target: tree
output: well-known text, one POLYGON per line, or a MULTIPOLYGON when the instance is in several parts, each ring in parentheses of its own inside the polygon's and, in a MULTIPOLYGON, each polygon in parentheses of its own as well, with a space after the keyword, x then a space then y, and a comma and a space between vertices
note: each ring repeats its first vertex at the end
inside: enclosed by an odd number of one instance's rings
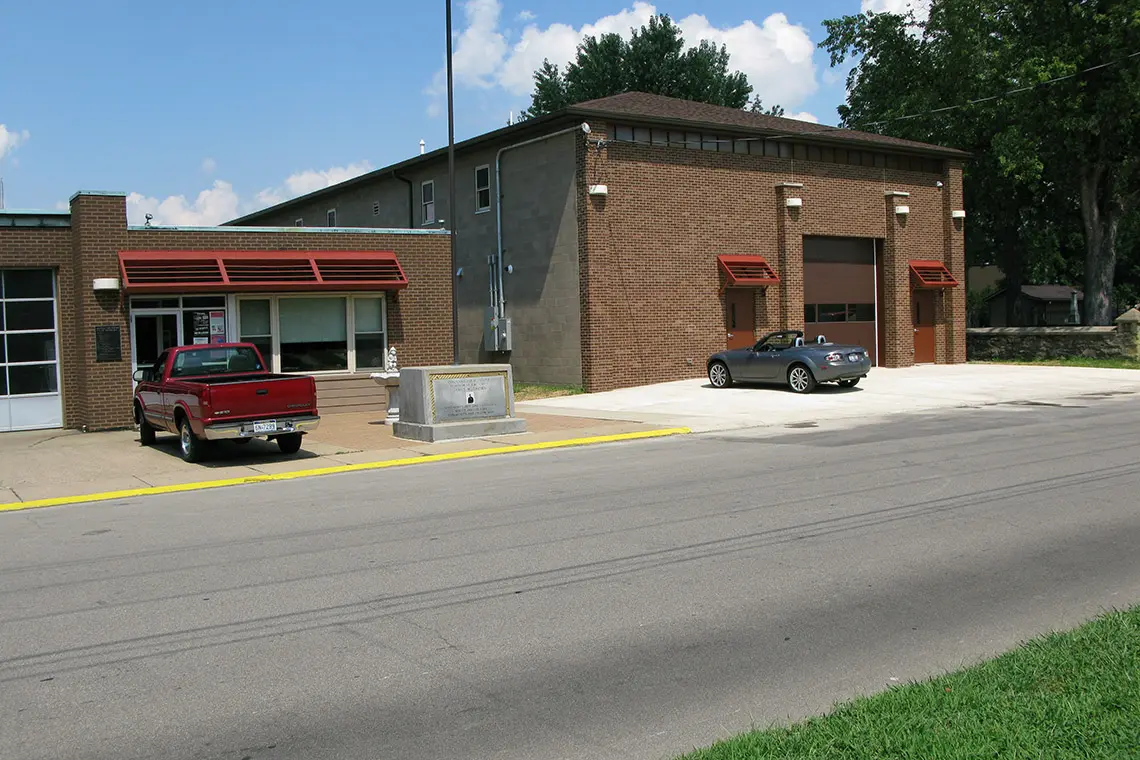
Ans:
POLYGON ((1085 320, 1089 324, 1107 324, 1114 317, 1113 288, 1119 227, 1136 206, 1140 184, 1136 170, 1140 100, 1139 59, 1126 57, 1140 48, 1140 15, 1133 0, 934 0, 928 22, 887 14, 848 16, 824 22, 829 35, 822 46, 830 52, 833 66, 858 56, 848 80, 848 103, 839 109, 843 125, 962 148, 975 154, 967 164, 968 250, 993 249, 1007 274, 1007 290, 1016 295, 1025 272, 1071 269, 1056 258, 1071 247, 1073 224, 1079 218, 1084 251, 1085 320))
POLYGON ((761 98, 758 94, 751 102, 748 110, 753 113, 761 114, 770 116, 781 117, 785 116, 785 109, 779 105, 775 105, 769 108, 765 109, 761 98))
MULTIPOLYGON (((550 113, 580 102, 632 91, 647 92, 737 108, 747 108, 752 89, 744 73, 730 71, 730 57, 726 48, 704 40, 687 50, 680 30, 667 15, 652 16, 646 25, 632 31, 628 42, 615 33, 587 37, 578 47, 576 57, 563 71, 547 60, 534 75, 535 86, 531 105, 522 115, 527 118, 550 113)), ((775 105, 769 112, 781 111, 775 105)))

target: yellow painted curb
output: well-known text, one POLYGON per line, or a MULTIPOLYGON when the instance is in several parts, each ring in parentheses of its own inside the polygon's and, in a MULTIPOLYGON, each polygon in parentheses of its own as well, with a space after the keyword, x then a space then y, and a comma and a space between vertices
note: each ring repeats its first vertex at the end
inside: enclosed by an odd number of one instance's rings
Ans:
POLYGON ((126 498, 174 493, 239 485, 287 480, 309 477, 371 470, 426 463, 465 459, 495 455, 663 437, 691 433, 689 428, 679 427, 545 442, 512 445, 458 452, 425 455, 400 459, 348 465, 341 465, 282 473, 132 489, 0 504, 0 513, 29 509, 126 498))

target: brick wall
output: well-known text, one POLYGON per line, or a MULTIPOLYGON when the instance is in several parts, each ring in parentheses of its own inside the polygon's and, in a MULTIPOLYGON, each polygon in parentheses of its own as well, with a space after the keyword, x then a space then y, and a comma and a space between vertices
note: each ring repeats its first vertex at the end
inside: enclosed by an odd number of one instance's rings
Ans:
MULTIPOLYGON (((606 123, 592 123, 591 144, 578 150, 584 384, 593 391, 704 375, 707 356, 724 348, 724 309, 716 260, 718 254, 761 254, 774 266, 782 283, 756 293, 757 331, 803 327, 803 236, 813 235, 882 239, 884 345, 885 366, 907 366, 913 362, 909 260, 942 260, 964 283, 964 258, 960 226, 948 225, 949 208, 961 208, 961 168, 953 165, 943 174, 830 164, 739 154, 611 142, 598 149, 592 141, 609 133, 606 123), (606 183, 610 192, 606 198, 589 197, 587 186, 606 183), (783 199, 794 196, 804 199, 800 210, 787 209, 783 199), (895 204, 911 207, 907 217, 895 215, 895 204), (887 197, 887 191, 908 192, 910 197, 887 197), (802 183, 803 187, 778 187, 784 183, 802 183)), ((954 292, 937 315, 940 361, 964 361, 965 293, 954 292)))
POLYGON ((236 228, 201 229, 127 228, 125 196, 83 193, 72 198, 70 228, 0 227, 0 267, 51 267, 56 270, 59 292, 60 381, 65 427, 95 430, 125 427, 132 424, 131 340, 127 297, 121 293, 96 293, 91 282, 100 277, 120 277, 118 255, 121 250, 380 250, 395 252, 410 282, 406 289, 387 294, 388 344, 396 346, 401 365, 450 363, 452 356, 450 306, 452 296, 447 235, 364 232, 283 232, 236 228), (122 360, 115 362, 95 362, 95 327, 114 326, 120 327, 122 360))

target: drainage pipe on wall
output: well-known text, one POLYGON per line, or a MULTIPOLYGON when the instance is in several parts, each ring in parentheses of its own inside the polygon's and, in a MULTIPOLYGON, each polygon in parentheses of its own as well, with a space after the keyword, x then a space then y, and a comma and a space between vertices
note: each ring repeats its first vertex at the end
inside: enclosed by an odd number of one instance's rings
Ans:
POLYGON ((496 155, 495 164, 495 190, 499 197, 496 206, 497 243, 495 265, 495 272, 493 278, 496 293, 492 298, 491 306, 495 309, 496 320, 505 317, 505 300, 503 288, 503 268, 502 200, 503 196, 501 185, 501 158, 505 152, 573 132, 578 131, 588 134, 590 129, 586 122, 576 126, 557 131, 549 134, 512 144, 499 149, 496 155))

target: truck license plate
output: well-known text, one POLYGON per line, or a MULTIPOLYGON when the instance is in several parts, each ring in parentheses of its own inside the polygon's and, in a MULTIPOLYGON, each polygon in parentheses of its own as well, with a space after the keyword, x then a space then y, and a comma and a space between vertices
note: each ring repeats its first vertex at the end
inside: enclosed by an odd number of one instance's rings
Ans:
POLYGON ((253 433, 269 433, 277 431, 277 423, 275 419, 270 421, 258 422, 253 423, 253 433))

